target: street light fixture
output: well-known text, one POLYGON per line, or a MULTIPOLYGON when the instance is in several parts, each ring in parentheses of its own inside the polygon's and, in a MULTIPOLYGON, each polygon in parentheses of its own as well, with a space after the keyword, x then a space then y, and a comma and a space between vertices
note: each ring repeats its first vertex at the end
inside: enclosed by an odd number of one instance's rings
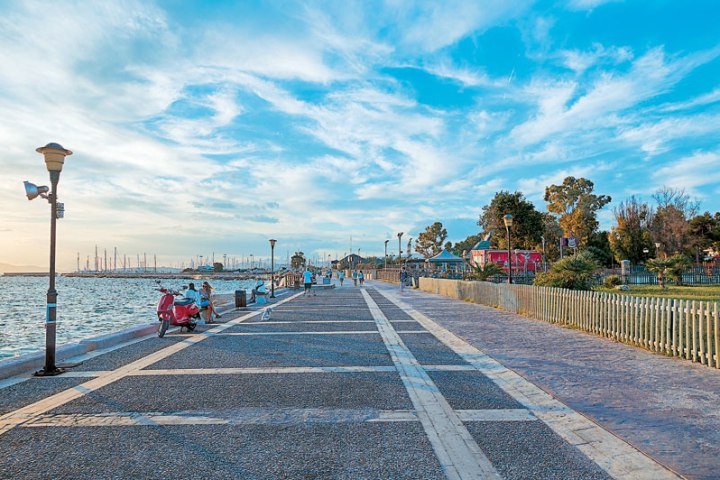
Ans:
POLYGON ((34 373, 37 376, 54 376, 62 373, 66 370, 55 366, 56 341, 57 301, 57 292, 55 288, 56 225, 56 219, 64 217, 64 205, 57 202, 57 188, 65 157, 72 155, 72 151, 65 149, 57 143, 50 143, 45 146, 37 148, 37 152, 42 154, 51 179, 51 189, 45 186, 37 186, 27 181, 24 182, 26 195, 29 201, 39 196, 48 200, 51 206, 50 251, 49 280, 49 288, 47 292, 46 321, 46 348, 45 363, 44 368, 34 373))
POLYGON ((270 239, 269 242, 270 242, 271 250, 271 293, 270 298, 276 298, 274 294, 274 283, 275 285, 274 278, 274 248, 276 243, 276 239, 270 239))
POLYGON ((503 218, 507 233, 507 241, 508 263, 508 284, 512 284, 512 272, 511 249, 511 244, 510 229, 513 224, 513 216, 510 214, 506 214, 503 218))
POLYGON ((399 251, 399 255, 398 259, 401 264, 402 258, 402 252, 401 239, 403 235, 404 232, 399 232, 397 235, 398 239, 399 251))
POLYGON ((387 266, 387 246, 389 242, 389 240, 385 240, 384 245, 385 249, 384 260, 384 267, 386 270, 387 266))

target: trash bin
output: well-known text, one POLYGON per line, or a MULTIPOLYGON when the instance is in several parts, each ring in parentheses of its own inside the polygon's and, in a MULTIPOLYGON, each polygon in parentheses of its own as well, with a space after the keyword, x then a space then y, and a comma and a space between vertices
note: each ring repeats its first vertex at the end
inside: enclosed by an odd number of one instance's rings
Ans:
POLYGON ((245 307, 247 306, 247 302, 246 291, 244 290, 236 290, 235 293, 235 307, 238 308, 245 307))

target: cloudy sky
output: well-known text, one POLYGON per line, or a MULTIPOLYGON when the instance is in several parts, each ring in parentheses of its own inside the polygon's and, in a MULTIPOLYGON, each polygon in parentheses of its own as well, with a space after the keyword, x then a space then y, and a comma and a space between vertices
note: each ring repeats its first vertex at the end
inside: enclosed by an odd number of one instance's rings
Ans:
MULTIPOLYGON (((325 1, 82 1, 49 0, 0 2, 0 200, 0 261, 20 265, 46 265, 49 226, 47 203, 25 200, 21 181, 48 182, 42 158, 34 149, 53 140, 74 151, 63 169, 59 194, 68 212, 59 225, 59 263, 61 270, 74 270, 78 251, 84 263, 96 246, 132 255, 156 253, 161 264, 186 262, 197 256, 268 256, 268 238, 276 238, 279 257, 299 249, 313 256, 341 255, 351 250, 381 254, 385 238, 397 248, 397 231, 413 237, 431 222, 443 221, 453 241, 477 232, 478 213, 497 190, 521 191, 544 211, 543 188, 570 175, 590 177, 598 191, 619 201, 630 195, 646 196, 662 185, 684 188, 708 210, 720 210, 720 37, 717 26, 720 4, 713 0, 646 0, 325 1)), ((603 212, 603 227, 610 227, 611 212, 603 212)))

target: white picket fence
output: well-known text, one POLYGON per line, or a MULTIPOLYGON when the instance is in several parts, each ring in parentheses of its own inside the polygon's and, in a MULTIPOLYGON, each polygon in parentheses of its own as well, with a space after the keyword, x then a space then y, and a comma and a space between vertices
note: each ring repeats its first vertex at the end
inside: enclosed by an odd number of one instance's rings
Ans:
POLYGON ((575 291, 566 289, 483 282, 420 278, 420 289, 425 291, 501 309, 536 319, 568 326, 660 353, 686 359, 720 369, 720 309, 718 303, 712 302, 663 298, 635 297, 619 294, 589 291, 575 291))

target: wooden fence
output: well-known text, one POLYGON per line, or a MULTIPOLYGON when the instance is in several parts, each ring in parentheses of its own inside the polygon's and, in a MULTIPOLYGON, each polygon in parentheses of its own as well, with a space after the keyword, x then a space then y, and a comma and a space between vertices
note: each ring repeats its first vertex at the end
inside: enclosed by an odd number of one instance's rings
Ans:
POLYGON ((590 291, 574 291, 565 289, 524 285, 495 284, 488 282, 478 282, 422 278, 419 287, 425 291, 498 308, 548 322, 569 326, 591 333, 667 355, 686 359, 720 369, 720 309, 718 303, 665 298, 635 297, 619 294, 590 291))

